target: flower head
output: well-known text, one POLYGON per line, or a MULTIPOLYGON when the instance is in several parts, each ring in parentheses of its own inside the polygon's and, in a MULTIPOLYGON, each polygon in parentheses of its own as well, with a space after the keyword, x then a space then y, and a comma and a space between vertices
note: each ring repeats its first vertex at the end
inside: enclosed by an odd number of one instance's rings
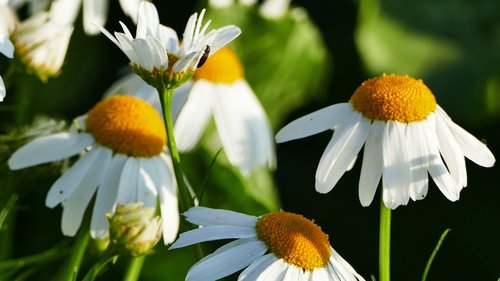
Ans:
POLYGON ((138 256, 151 253, 153 248, 161 237, 161 219, 158 217, 154 217, 154 208, 142 208, 142 202, 137 202, 124 205, 125 204, 118 204, 114 213, 115 214, 109 213, 108 217, 110 225, 110 243, 119 250, 127 254, 138 256))
POLYGON ((270 167, 275 167, 275 155, 270 126, 266 114, 252 90, 244 78, 244 70, 236 54, 228 48, 222 48, 215 54, 207 59, 203 66, 197 69, 193 77, 193 82, 188 84, 187 99, 183 94, 185 90, 174 95, 174 100, 186 98, 175 124, 175 136, 179 143, 179 151, 189 151, 197 144, 212 114, 214 115, 216 125, 222 144, 230 162, 240 168, 244 173, 248 173, 257 167, 266 165, 270 167))
POLYGON ((79 120, 80 131, 64 132, 35 139, 17 150, 8 161, 10 169, 15 170, 40 164, 58 161, 79 153, 84 153, 52 186, 46 197, 46 207, 53 208, 59 204, 63 206, 62 229, 63 235, 74 236, 80 225, 85 211, 93 195, 97 192, 91 220, 91 233, 93 237, 103 238, 108 235, 109 224, 105 214, 114 211, 118 203, 126 204, 136 202, 142 202, 144 207, 155 209, 159 198, 162 217, 164 242, 169 243, 173 241, 177 234, 179 222, 177 203, 177 190, 175 180, 172 176, 171 160, 165 151, 165 129, 162 119, 155 109, 143 100, 131 96, 115 95, 100 102, 83 117, 79 120))
POLYGON ((323 193, 329 192, 336 184, 342 175, 352 167, 362 146, 364 145, 363 160, 359 185, 359 198, 363 207, 371 204, 379 182, 382 177, 384 204, 391 209, 401 205, 406 205, 410 199, 415 200, 423 199, 427 195, 429 173, 441 192, 451 201, 458 200, 461 189, 467 185, 465 156, 480 166, 489 167, 493 166, 495 158, 485 145, 454 123, 441 107, 437 103, 432 93, 422 81, 407 76, 393 75, 386 75, 365 81, 355 92, 348 103, 335 104, 295 120, 280 130, 276 136, 277 143, 309 136, 330 129, 335 131, 320 161, 316 174, 316 191, 323 193))
POLYGON ((255 217, 230 211, 213 209, 201 207, 193 207, 184 214, 187 220, 203 227, 180 234, 179 239, 170 247, 173 249, 195 244, 200 242, 224 239, 239 239, 223 246, 201 260, 190 269, 185 280, 217 280, 245 268, 237 280, 311 280, 315 281, 324 280, 364 280, 331 246, 327 235, 316 224, 300 215, 281 211, 267 214, 260 217, 255 217))
POLYGON ((101 27, 101 31, 125 53, 130 60, 133 70, 147 82, 157 88, 163 85, 168 88, 174 88, 181 84, 191 77, 193 71, 199 64, 203 57, 211 55, 238 36, 240 32, 239 28, 232 26, 227 26, 210 31, 206 34, 210 21, 202 26, 204 10, 199 15, 195 13, 189 19, 185 29, 181 44, 175 31, 159 23, 158 13, 155 6, 151 2, 143 1, 139 6, 137 30, 134 38, 126 26, 121 23, 124 32, 115 32, 115 37, 101 27))

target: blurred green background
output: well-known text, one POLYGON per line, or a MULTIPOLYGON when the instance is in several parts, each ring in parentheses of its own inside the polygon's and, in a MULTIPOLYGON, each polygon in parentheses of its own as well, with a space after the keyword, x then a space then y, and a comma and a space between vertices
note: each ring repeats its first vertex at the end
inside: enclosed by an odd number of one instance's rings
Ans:
MULTIPOLYGON (((486 143, 495 155, 499 156, 500 130, 500 0, 385 1, 292 1, 292 7, 301 6, 303 10, 295 9, 280 19, 269 20, 260 17, 256 10, 238 5, 232 8, 208 11, 215 26, 231 23, 241 26, 243 33, 232 45, 245 63, 246 76, 268 112, 275 132, 289 121, 333 103, 346 102, 355 89, 366 79, 384 73, 406 74, 424 80, 442 106, 455 122, 486 143)), ((202 203, 212 207, 226 208, 258 215, 279 208, 313 218, 330 236, 332 246, 366 279, 378 274, 378 199, 367 209, 359 204, 357 192, 360 161, 344 176, 329 194, 317 194, 314 189, 314 177, 317 165, 332 133, 324 133, 277 146, 278 166, 274 174, 260 171, 246 180, 222 159, 213 168, 209 167, 217 149, 203 144, 198 150, 182 157, 194 189, 206 181, 206 197, 202 203)), ((431 181, 426 199, 393 210, 392 247, 392 280, 420 280, 425 264, 441 233, 447 228, 452 228, 431 269, 428 280, 497 280, 500 276, 500 208, 499 167, 486 169, 467 161, 468 187, 463 190, 459 202, 449 202, 431 181)), ((126 56, 104 36, 88 37, 83 34, 80 19, 75 29, 62 75, 44 85, 34 77, 25 77, 15 87, 17 92, 28 92, 30 117, 40 113, 67 120, 84 113, 96 103, 107 88, 128 70, 126 56)), ((71 245, 72 239, 63 238, 59 228, 60 208, 49 210, 43 204, 46 192, 58 175, 58 166, 46 166, 10 173, 3 166, 2 185, 6 186, 4 194, 14 191, 19 194, 19 200, 10 218, 12 223, 9 229, 0 232, 4 247, 0 249, 0 258, 19 257, 45 251, 63 239, 71 245)), ((155 254, 148 257, 140 280, 181 280, 194 260, 194 251, 188 248, 169 252, 162 246, 158 246, 155 254)), ((195 1, 154 1, 158 8, 162 23, 171 26, 181 34, 188 16, 204 5, 195 1)), ((36 269, 30 280, 49 280, 64 261, 60 259, 36 269)), ((118 20, 124 20, 129 27, 133 25, 121 12, 117 1, 112 1, 107 30, 119 30, 118 20)), ((123 257, 101 280, 120 280, 128 260, 123 257)), ((12 127, 14 120, 12 112, 3 110, 0 123, 5 131, 12 127)), ((7 92, 6 105, 15 105, 22 95, 17 95, 7 92)), ((91 266, 92 258, 98 255, 98 248, 91 248, 85 266, 91 266)), ((222 243, 205 244, 208 253, 222 243)), ((4 205, 8 198, 2 195, 0 204, 4 205)), ((208 142, 213 136, 208 133, 204 138, 208 142)))

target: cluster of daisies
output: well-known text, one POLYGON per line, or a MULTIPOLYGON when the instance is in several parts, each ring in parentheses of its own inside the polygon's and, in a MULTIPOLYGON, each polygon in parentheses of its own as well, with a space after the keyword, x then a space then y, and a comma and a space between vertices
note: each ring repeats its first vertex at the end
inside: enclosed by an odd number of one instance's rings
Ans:
MULTIPOLYGON (((117 205, 138 202, 154 211, 159 204, 163 241, 174 249, 205 241, 236 239, 203 258, 190 269, 185 280, 216 280, 242 270, 237 280, 364 280, 331 246, 328 236, 313 222, 299 215, 281 211, 256 217, 225 210, 194 207, 183 213, 187 221, 201 227, 180 234, 177 240, 179 226, 178 189, 170 153, 166 147, 167 137, 175 137, 181 152, 190 151, 197 145, 212 115, 228 161, 238 167, 243 174, 249 174, 258 167, 274 168, 276 164, 274 144, 305 137, 328 130, 335 131, 320 161, 316 175, 316 190, 321 193, 329 192, 345 172, 351 169, 364 145, 359 188, 359 200, 364 207, 370 205, 381 179, 384 205, 393 209, 412 200, 422 200, 427 192, 429 174, 443 194, 451 201, 458 200, 461 189, 467 185, 465 157, 484 167, 491 167, 496 160, 485 145, 454 123, 436 102, 434 96, 422 81, 407 76, 385 75, 365 81, 356 90, 349 101, 324 108, 291 122, 279 131, 274 139, 265 113, 251 88, 245 80, 243 68, 236 54, 225 46, 240 34, 240 29, 232 25, 209 31, 209 22, 203 24, 204 11, 189 18, 181 41, 173 29, 160 24, 156 7, 150 2, 120 1, 125 12, 138 22, 135 37, 123 23, 123 32, 110 33, 104 29, 107 1, 83 1, 84 29, 92 34, 99 30, 124 52, 132 67, 151 74, 160 72, 175 75, 193 71, 192 78, 175 90, 172 117, 175 123, 174 136, 167 136, 158 90, 133 73, 119 80, 86 115, 78 117, 69 131, 38 138, 19 148, 8 160, 9 169, 16 170, 65 159, 78 154, 79 158, 50 188, 45 203, 49 209, 61 205, 63 209, 61 227, 64 235, 74 236, 80 227, 87 208, 94 197, 90 231, 93 238, 109 237, 109 221, 106 215, 115 212, 117 205)), ((80 3, 76 0, 57 0, 52 2, 48 12, 37 12, 30 18, 0 31, 0 52, 12 58, 14 47, 19 55, 35 64, 47 64, 43 73, 50 75, 57 73, 64 59, 60 47, 68 42, 80 3), (35 38, 48 43, 33 43, 35 38)), ((7 4, 0 4, 0 14, 13 9, 7 4)), ((0 82, 0 97, 5 96, 5 89, 0 82)))

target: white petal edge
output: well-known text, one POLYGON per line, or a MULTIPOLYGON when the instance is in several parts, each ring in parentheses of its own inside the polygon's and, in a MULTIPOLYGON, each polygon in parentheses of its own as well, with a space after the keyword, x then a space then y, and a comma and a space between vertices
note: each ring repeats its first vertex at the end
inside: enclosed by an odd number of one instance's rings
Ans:
POLYGON ((209 208, 205 207, 192 207, 187 211, 183 214, 189 222, 202 226, 219 225, 239 226, 246 227, 254 227, 258 219, 257 217, 252 216, 228 210, 216 209, 209 208))
POLYGON ((310 136, 330 129, 344 122, 345 118, 351 115, 353 110, 352 106, 348 103, 341 103, 329 106, 306 115, 295 120, 288 124, 279 131, 278 132, 275 137, 277 143, 285 142, 310 136))
POLYGON ((361 205, 365 207, 370 205, 374 197, 383 172, 382 139, 385 123, 382 121, 374 121, 371 125, 370 132, 366 140, 364 148, 362 165, 361 168, 359 183, 359 198, 361 205))
POLYGON ((173 242, 177 236, 180 222, 180 217, 178 208, 177 191, 177 184, 175 179, 173 176, 173 170, 171 160, 167 156, 162 154, 160 158, 155 158, 157 171, 156 174, 161 176, 160 184, 158 188, 158 193, 160 202, 160 206, 162 218, 163 236, 164 243, 168 244, 173 242))
POLYGON ((183 247, 195 244, 202 242, 218 240, 229 239, 247 238, 256 237, 256 232, 254 228, 238 226, 214 225, 195 229, 182 233, 174 244, 169 249, 174 249, 183 247))
POLYGON ((277 260, 276 256, 274 254, 270 253, 259 258, 255 261, 253 262, 244 270, 241 273, 238 277, 238 281, 249 281, 258 280, 257 278, 259 277, 262 272, 277 260))
POLYGON ((61 160, 67 158, 85 150, 85 148, 91 145, 95 142, 92 136, 86 133, 71 133, 66 132, 38 138, 26 144, 14 152, 8 161, 9 168, 12 170, 16 170, 37 165, 61 160))

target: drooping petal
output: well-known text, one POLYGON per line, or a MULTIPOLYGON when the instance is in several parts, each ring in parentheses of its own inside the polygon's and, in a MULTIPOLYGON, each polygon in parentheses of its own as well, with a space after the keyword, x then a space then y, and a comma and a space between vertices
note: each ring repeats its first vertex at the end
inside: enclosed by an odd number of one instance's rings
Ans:
POLYGON ((272 139, 271 130, 265 113, 257 99, 246 82, 242 81, 238 81, 230 85, 216 85, 214 91, 216 92, 214 104, 214 116, 219 135, 226 154, 229 160, 232 164, 241 168, 243 172, 247 174, 257 167, 267 165, 273 165, 275 162, 274 147, 272 139))
POLYGON ((63 234, 69 236, 74 236, 80 226, 86 209, 97 188, 102 181, 103 176, 107 171, 111 161, 112 151, 102 147, 99 151, 99 156, 88 171, 87 173, 82 175, 82 180, 76 189, 68 199, 62 202, 63 209, 61 225, 63 234))
POLYGON ((160 185, 158 189, 158 192, 160 200, 160 207, 162 216, 163 236, 164 243, 167 244, 172 243, 175 239, 178 232, 180 220, 179 215, 177 195, 177 185, 175 179, 172 175, 173 171, 171 160, 163 154, 161 158, 155 158, 156 163, 155 167, 158 169, 156 175, 161 175, 160 185))
POLYGON ((192 267, 187 274, 186 281, 195 281, 216 280, 229 275, 242 269, 261 256, 268 250, 264 243, 256 239, 250 239, 240 239, 227 244, 223 246, 221 251, 218 250, 202 259, 192 267))
POLYGON ((194 83, 186 102, 179 115, 176 121, 175 127, 174 129, 179 151, 183 152, 190 151, 198 142, 204 130, 212 112, 214 95, 212 85, 206 81, 201 80, 194 83))
POLYGON ((139 185, 139 181, 140 171, 139 173, 140 165, 139 160, 133 157, 127 157, 126 161, 124 165, 121 173, 116 201, 116 203, 126 204, 136 202, 137 200, 137 186, 139 185))
POLYGON ((154 166, 157 161, 153 161, 149 158, 139 158, 139 184, 137 187, 137 202, 143 202, 143 208, 151 208, 155 209, 156 207, 157 196, 158 196, 157 188, 159 188, 159 182, 155 181, 160 177, 157 174, 156 176, 157 170, 154 166))
POLYGON ((229 25, 221 28, 217 30, 218 32, 217 36, 210 44, 210 51, 211 49, 210 55, 216 53, 219 49, 223 47, 233 40, 241 34, 241 29, 233 25, 229 25))
POLYGON ((363 158, 359 182, 359 199, 362 206, 369 206, 373 200, 375 194, 382 175, 383 170, 382 139, 385 126, 385 122, 381 121, 373 121, 371 126, 369 135, 368 135, 364 149, 363 158))
POLYGON ((220 225, 214 225, 195 229, 185 232, 180 235, 178 239, 169 249, 174 249, 183 247, 195 244, 202 242, 218 240, 224 239, 228 239, 247 238, 256 237, 256 233, 255 228, 251 227, 236 226, 220 225))
POLYGON ((393 121, 386 122, 382 143, 383 157, 383 163, 384 169, 382 177, 383 187, 383 200, 385 205, 389 208, 393 209, 400 205, 406 205, 409 200, 409 189, 411 176, 410 171, 410 166, 408 157, 408 146, 404 132, 406 124, 393 121))
POLYGON ((44 137, 38 138, 28 143, 20 148, 9 158, 8 163, 10 170, 16 170, 45 163, 57 161, 67 158, 85 150, 86 147, 91 146, 95 142, 92 136, 86 133, 78 133, 64 132, 44 137))
POLYGON ((450 120, 446 120, 447 124, 459 145, 465 157, 477 164, 484 167, 492 167, 495 162, 495 158, 487 146, 465 130, 450 120))
MULTIPOLYGON (((274 260, 267 268, 255 270, 253 276, 249 276, 249 277, 250 278, 244 279, 249 281, 252 280, 258 281, 275 280, 283 280, 286 274, 289 265, 282 260, 283 259, 278 259, 274 257, 273 256, 274 260), (259 273, 258 270, 262 270, 259 273)), ((317 279, 320 280, 325 280, 323 279, 317 279)))
POLYGON ((331 129, 335 126, 341 124, 347 117, 351 115, 353 110, 351 105, 348 103, 342 103, 338 104, 335 104, 308 114, 293 121, 281 129, 276 135, 276 142, 280 143, 302 138, 309 136, 331 129))
POLYGON ((243 281, 258 280, 258 279, 262 272, 277 260, 276 256, 273 253, 269 253, 259 258, 253 262, 239 275, 238 280, 239 281, 243 281))
POLYGON ((118 191, 119 182, 123 167, 127 158, 125 155, 118 154, 113 156, 109 168, 103 178, 103 181, 98 189, 92 214, 91 225, 91 229, 90 233, 93 238, 98 238, 103 239, 108 235, 109 223, 106 214, 114 211, 115 203, 118 191))
POLYGON ((428 169, 429 173, 436 184, 443 194, 451 201, 455 201, 459 199, 460 191, 462 187, 458 186, 444 164, 439 152, 438 143, 437 137, 435 131, 435 120, 431 114, 429 117, 428 128, 431 130, 423 130, 426 140, 427 148, 429 152, 430 161, 428 169))
POLYGON ((354 281, 358 280, 361 281, 365 281, 365 279, 355 271, 353 267, 343 258, 331 247, 330 249, 331 251, 331 255, 329 261, 329 265, 331 265, 334 271, 341 281, 342 280, 350 280, 354 281))
POLYGON ((90 174, 97 175, 97 172, 94 171, 96 166, 101 167, 103 163, 100 158, 105 159, 107 154, 106 149, 100 147, 96 147, 76 161, 71 168, 66 171, 52 186, 48 192, 45 203, 47 207, 52 208, 71 197, 74 192, 81 186, 85 186, 83 188, 92 188, 86 186, 92 179, 90 178, 85 178, 90 174))
POLYGON ((14 46, 12 42, 10 41, 8 36, 4 34, 0 34, 0 53, 4 54, 5 56, 9 58, 13 58, 14 54, 14 46))
POLYGON ((296 266, 292 265, 290 265, 287 270, 283 279, 283 281, 293 281, 302 280, 301 277, 303 274, 303 270, 300 268, 296 266))
POLYGON ((326 149, 321 158, 316 174, 316 191, 323 193, 329 192, 333 188, 352 162, 362 147, 370 131, 370 122, 357 112, 351 111, 350 115, 346 117, 344 122, 337 127, 326 149))
POLYGON ((464 187, 467 185, 467 175, 464 155, 455 137, 449 129, 446 123, 446 119, 441 117, 439 114, 436 114, 434 119, 436 123, 436 131, 438 142, 439 150, 443 158, 450 173, 457 184, 464 187))
POLYGON ((425 135, 422 131, 432 129, 426 127, 427 122, 415 122, 407 124, 406 132, 406 136, 408 143, 408 152, 410 167, 411 182, 409 188, 409 195, 414 201, 423 199, 426 196, 428 188, 428 175, 427 173, 431 157, 430 153, 427 147, 425 135))
POLYGON ((192 207, 187 211, 183 214, 188 221, 194 224, 202 226, 221 225, 235 226, 250 227, 255 227, 258 218, 256 217, 240 213, 228 210, 216 209, 209 208, 203 207, 192 207))

